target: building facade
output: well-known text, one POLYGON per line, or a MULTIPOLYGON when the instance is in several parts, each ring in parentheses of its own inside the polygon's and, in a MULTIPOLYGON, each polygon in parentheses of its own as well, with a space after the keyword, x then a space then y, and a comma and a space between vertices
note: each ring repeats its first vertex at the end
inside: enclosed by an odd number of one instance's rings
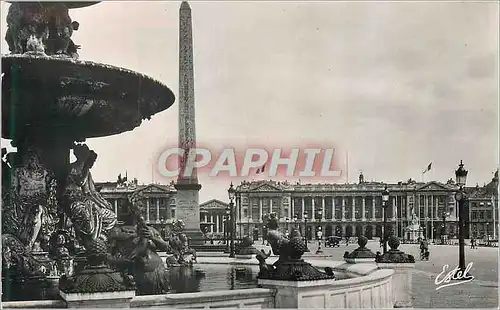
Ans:
POLYGON ((146 199, 146 207, 143 211, 144 218, 148 224, 160 229, 170 225, 176 218, 177 214, 176 195, 176 191, 172 183, 168 185, 154 184, 140 185, 135 178, 133 181, 122 180, 121 178, 115 182, 99 182, 95 184, 100 193, 111 205, 116 213, 119 224, 124 221, 127 215, 126 210, 124 207, 127 200, 130 196, 140 194, 146 199))
POLYGON ((466 189, 468 198, 469 216, 469 223, 468 227, 469 235, 474 238, 498 240, 498 171, 497 171, 491 182, 481 187, 478 186, 466 189))
POLYGON ((200 221, 201 231, 211 238, 218 239, 223 239, 227 231, 229 231, 230 226, 228 226, 228 218, 229 204, 216 199, 213 199, 200 204, 200 221))
MULTIPOLYGON (((264 181, 242 182, 236 189, 236 207, 237 231, 240 236, 252 234, 259 230, 261 236, 265 229, 264 215, 276 212, 281 227, 288 231, 292 225, 298 227, 302 234, 306 233, 309 239, 314 239, 320 229, 325 236, 337 235, 345 237, 363 234, 369 238, 377 238, 382 236, 383 224, 382 191, 386 185, 390 193, 390 200, 387 209, 387 221, 389 229, 393 229, 398 237, 408 239, 410 234, 405 228, 411 225, 413 219, 416 218, 423 229, 423 236, 430 239, 439 239, 443 234, 451 238, 457 238, 458 208, 454 196, 459 187, 451 180, 445 183, 433 182, 422 183, 411 180, 394 184, 387 184, 376 182, 365 182, 362 173, 357 184, 291 184, 287 182, 264 181)), ((493 217, 484 212, 484 222, 489 222, 490 227, 494 226, 493 217)))
MULTIPOLYGON (((357 184, 292 184, 288 182, 262 181, 243 182, 236 187, 236 196, 234 215, 236 222, 236 238, 251 235, 255 238, 261 238, 265 229, 264 214, 277 213, 281 229, 289 230, 294 226, 298 227, 302 235, 306 232, 309 239, 314 239, 320 229, 324 236, 355 236, 362 234, 372 239, 382 237, 383 223, 382 192, 386 184, 378 182, 367 182, 361 174, 357 184)), ((387 224, 400 238, 409 239, 409 233, 406 229, 416 219, 423 229, 422 236, 431 239, 438 239, 444 234, 451 238, 456 238, 458 233, 458 208, 454 196, 459 187, 451 180, 445 183, 435 182, 418 182, 411 180, 387 185, 390 195, 390 201, 387 208, 387 224)), ((95 183, 103 196, 114 208, 120 223, 126 215, 123 205, 130 195, 139 193, 147 199, 147 205, 143 215, 148 223, 160 229, 168 229, 177 216, 177 193, 173 182, 167 185, 157 184, 139 185, 136 180, 130 182, 119 180, 115 182, 95 183)), ((498 172, 495 178, 485 186, 467 187, 465 190, 469 199, 466 223, 467 238, 474 236, 478 238, 490 236, 491 239, 498 239, 498 172)), ((212 199, 199 205, 201 231, 217 239, 224 238, 224 233, 228 230, 227 219, 229 204, 220 200, 212 199)))

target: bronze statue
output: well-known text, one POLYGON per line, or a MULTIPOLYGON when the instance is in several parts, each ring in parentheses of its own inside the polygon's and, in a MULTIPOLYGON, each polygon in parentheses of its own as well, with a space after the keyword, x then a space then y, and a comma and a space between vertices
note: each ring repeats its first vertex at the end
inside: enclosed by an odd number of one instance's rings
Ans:
POLYGON ((170 247, 169 251, 172 256, 167 258, 167 264, 170 268, 170 266, 181 266, 192 265, 196 260, 196 251, 189 247, 188 238, 183 232, 185 225, 182 220, 175 220, 173 223, 173 229, 169 235, 168 240, 170 247))
POLYGON ((77 50, 79 46, 75 45, 71 39, 73 31, 78 30, 79 26, 78 22, 72 21, 69 15, 68 7, 65 3, 59 2, 46 3, 40 2, 12 2, 7 17, 7 29, 5 38, 9 46, 9 50, 14 54, 33 53, 51 55, 65 55, 74 58, 78 58, 77 50))
POLYGON ((274 254, 280 257, 273 265, 265 264, 266 255, 260 254, 256 257, 259 261, 260 269, 259 278, 289 281, 306 281, 324 279, 335 279, 334 275, 330 271, 326 273, 320 271, 302 259, 302 255, 309 250, 299 232, 296 228, 292 229, 289 238, 286 238, 283 233, 278 231, 278 221, 275 213, 271 213, 267 221, 267 225, 269 230, 266 237, 272 248, 274 254))
POLYGON ((96 153, 88 148, 84 143, 79 145, 74 145, 73 149, 76 161, 70 165, 70 170, 67 178, 65 191, 63 201, 65 211, 73 224, 78 238, 83 246, 87 247, 89 243, 97 239, 101 239, 106 240, 106 233, 113 228, 117 220, 115 214, 112 210, 110 205, 96 190, 90 171, 97 157, 96 153))
POLYGON ((159 232, 152 227, 147 226, 141 212, 142 200, 132 198, 126 205, 129 213, 124 224, 114 228, 109 234, 110 254, 108 257, 108 263, 117 269, 129 274, 134 278, 137 289, 137 294, 144 295, 164 294, 168 292, 169 288, 168 283, 168 274, 162 259, 157 253, 156 250, 169 251, 169 244, 163 240, 159 232))

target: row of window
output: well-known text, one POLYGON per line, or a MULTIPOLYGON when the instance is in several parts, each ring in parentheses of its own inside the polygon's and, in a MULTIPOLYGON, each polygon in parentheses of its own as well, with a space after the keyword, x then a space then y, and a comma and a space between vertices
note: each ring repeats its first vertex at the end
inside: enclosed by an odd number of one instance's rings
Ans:
POLYGON ((492 211, 490 210, 486 210, 488 211, 472 211, 471 214, 471 218, 472 220, 481 219, 492 219, 492 211))
MULTIPOLYGON (((149 209, 145 207, 142 211, 142 214, 145 219, 151 222, 155 222, 163 220, 173 219, 176 218, 176 210, 175 199, 161 198, 148 198, 149 202, 149 209)), ((117 216, 118 221, 123 221, 128 217, 128 213, 125 207, 127 200, 126 198, 109 198, 107 199, 113 208, 114 208, 116 200, 117 216)))

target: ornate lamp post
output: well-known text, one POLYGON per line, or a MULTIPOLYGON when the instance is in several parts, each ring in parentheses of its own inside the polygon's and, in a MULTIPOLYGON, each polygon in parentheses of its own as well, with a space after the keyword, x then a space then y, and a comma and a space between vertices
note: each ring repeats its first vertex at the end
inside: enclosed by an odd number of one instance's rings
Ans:
POLYGON ((322 210, 318 210, 318 214, 319 229, 317 233, 318 241, 318 249, 316 252, 316 254, 322 254, 323 252, 321 248, 322 236, 323 234, 321 225, 322 215, 322 210))
POLYGON ((227 252, 230 253, 230 216, 230 209, 229 205, 226 209, 226 229, 226 236, 227 252))
POLYGON ((383 217, 383 253, 385 254, 387 251, 387 240, 388 236, 387 227, 387 209, 389 201, 389 196, 390 194, 386 184, 385 187, 382 193, 382 197, 383 217))
MULTIPOLYGON (((235 195, 236 205, 238 209, 238 213, 239 215, 237 220, 239 225, 239 237, 237 237, 241 239, 243 237, 242 232, 242 212, 241 207, 242 209, 241 202, 241 195, 239 192, 235 192, 235 195)), ((236 227, 236 223, 235 221, 235 225, 236 227)), ((236 232, 236 229, 235 230, 236 232)))
POLYGON ((262 245, 265 245, 266 238, 267 226, 267 220, 268 216, 267 214, 263 214, 262 217, 263 226, 262 229, 262 245))
POLYGON ((447 236, 446 221, 446 217, 450 215, 450 213, 444 211, 442 217, 442 234, 441 232, 442 238, 442 243, 445 244, 447 243, 447 236))
POLYGON ((229 213, 230 221, 229 219, 230 235, 230 253, 229 257, 233 258, 235 255, 234 239, 235 231, 235 225, 234 206, 235 190, 232 183, 231 183, 229 188, 228 191, 229 201, 230 199, 229 206, 229 213))
POLYGON ((458 203, 459 211, 459 270, 464 272, 466 267, 465 264, 465 235, 465 205, 467 198, 463 190, 464 185, 465 187, 468 171, 464 169, 462 160, 460 160, 459 168, 455 171, 456 181, 459 187, 459 191, 455 192, 455 199, 458 203))
POLYGON ((308 241, 308 235, 307 226, 308 214, 306 210, 303 215, 304 216, 305 230, 304 237, 305 235, 305 243, 307 247, 308 241))
POLYGON ((295 214, 293 220, 295 224, 295 228, 298 229, 298 216, 299 215, 295 214))

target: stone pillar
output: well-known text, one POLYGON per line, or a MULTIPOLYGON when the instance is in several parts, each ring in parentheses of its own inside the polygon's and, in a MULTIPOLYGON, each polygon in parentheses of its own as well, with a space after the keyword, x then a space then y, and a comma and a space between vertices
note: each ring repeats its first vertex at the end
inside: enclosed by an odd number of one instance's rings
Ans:
POLYGON ((383 255, 376 257, 377 266, 381 269, 390 269, 394 270, 393 281, 393 293, 395 297, 395 301, 394 308, 412 308, 412 274, 415 267, 415 260, 413 256, 406 254, 398 249, 400 243, 398 238, 394 236, 390 236, 388 242, 390 249, 383 255))
POLYGON ((118 199, 114 199, 114 211, 117 216, 118 216, 118 199))
POLYGON ((295 213, 294 198, 295 197, 290 197, 290 206, 289 210, 288 214, 289 212, 288 218, 289 216, 290 221, 292 221, 295 213))
POLYGON ((149 197, 146 201, 146 220, 149 224, 150 219, 149 215, 150 205, 150 199, 149 197))
POLYGON ((160 221, 160 209, 159 204, 160 198, 157 198, 156 203, 156 215, 157 221, 160 221))
POLYGON ((219 230, 220 224, 220 218, 218 214, 216 216, 216 233, 218 233, 221 231, 219 230))
POLYGON ((352 201, 351 208, 351 217, 354 222, 356 219, 355 215, 356 203, 356 197, 354 196, 352 197, 351 198, 351 203, 352 201))
POLYGON ((214 227, 213 223, 214 225, 214 220, 213 215, 210 215, 210 223, 213 225, 210 225, 210 232, 213 233, 214 231, 214 227))
POLYGON ((392 203, 392 219, 395 221, 397 217, 396 215, 397 213, 397 196, 393 196, 392 199, 393 200, 392 203))
MULTIPOLYGON (((336 219, 335 210, 336 212, 335 208, 336 210, 335 205, 335 198, 336 197, 332 196, 332 220, 335 220, 336 219)), ((334 232, 333 232, 334 234, 336 233, 334 232)))
POLYGON ((301 217, 303 220, 303 214, 305 211, 305 198, 303 197, 301 197, 302 203, 301 214, 302 212, 301 217))
MULTIPOLYGON (((325 201, 326 197, 322 196, 321 199, 321 205, 322 215, 322 219, 326 219, 325 206, 325 201)), ((323 227, 322 229, 323 233, 325 233, 323 227)))
POLYGON ((372 211, 372 217, 371 215, 372 220, 375 220, 375 213, 376 201, 376 197, 374 196, 372 196, 372 208, 371 213, 372 211))
POLYGON ((365 213, 366 209, 366 197, 364 196, 362 196, 362 221, 366 221, 365 213))
POLYGON ((315 197, 311 197, 312 210, 311 221, 315 221, 315 197))
POLYGON ((346 202, 345 200, 345 196, 342 196, 342 221, 343 221, 347 220, 345 218, 345 206, 346 202))

